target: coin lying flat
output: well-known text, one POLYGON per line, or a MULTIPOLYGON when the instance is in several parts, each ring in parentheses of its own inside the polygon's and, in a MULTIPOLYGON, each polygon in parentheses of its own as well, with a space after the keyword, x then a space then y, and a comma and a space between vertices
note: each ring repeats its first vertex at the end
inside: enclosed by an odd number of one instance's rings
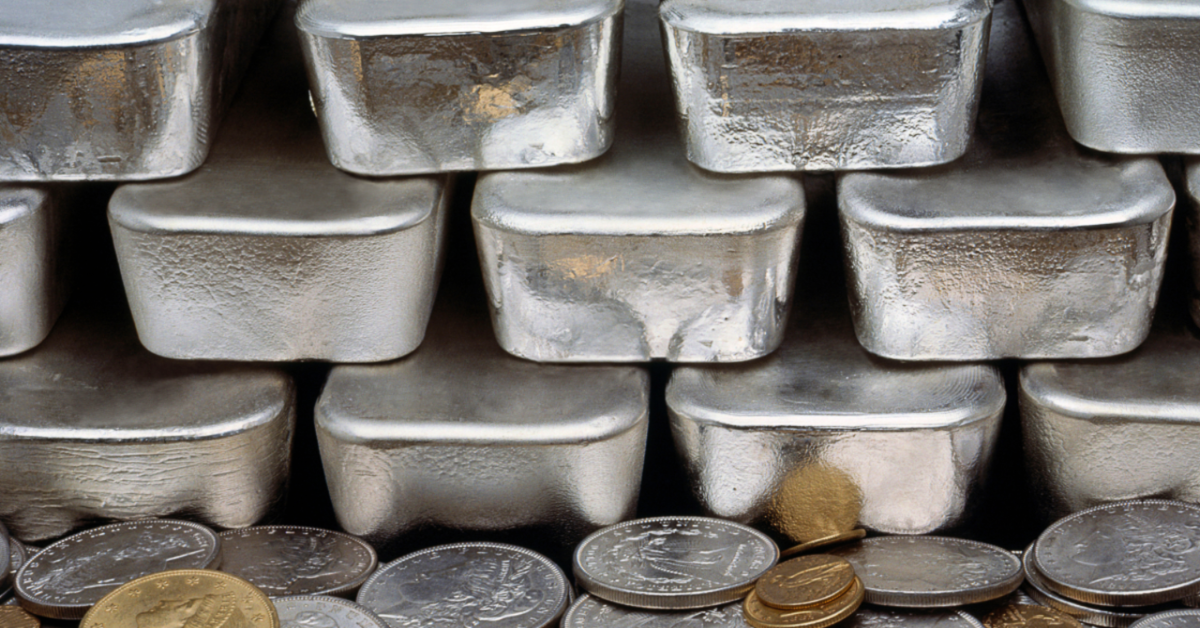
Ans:
POLYGON ((738 602, 710 608, 675 611, 661 611, 630 608, 610 603, 585 593, 571 606, 563 617, 561 628, 748 628, 743 616, 742 603, 738 602))
POLYGON ((1113 503, 1079 511, 1054 523, 1039 536, 1033 547, 1035 561, 1049 589, 1065 597, 1087 604, 1110 606, 1141 606, 1178 600, 1200 592, 1200 507, 1162 499, 1113 503))
POLYGON ((612 602, 638 608, 674 610, 717 606, 738 600, 753 588, 755 581, 776 563, 779 554, 777 546, 769 537, 745 525, 704 517, 659 517, 625 522, 605 528, 584 539, 577 548, 574 557, 574 573, 580 586, 593 595, 612 602))
POLYGON ((796 558, 776 565, 759 578, 755 586, 755 593, 764 604, 779 609, 796 609, 816 605, 833 599, 846 592, 851 586, 855 577, 853 567, 845 559, 827 554, 817 554, 796 558))
POLYGON ((743 609, 746 622, 755 628, 826 628, 850 616, 862 605, 865 589, 860 579, 854 578, 850 589, 842 595, 824 603, 799 609, 779 609, 764 605, 755 592, 751 591, 745 600, 743 609))
POLYGON ((982 624, 973 616, 961 610, 917 610, 863 605, 848 618, 839 624, 839 628, 983 628, 982 624))
POLYGON ((8 577, 9 586, 0 592, 0 601, 5 601, 14 596, 14 585, 17 573, 27 560, 28 554, 24 545, 15 539, 9 538, 9 556, 8 567, 9 579, 8 577))
POLYGON ((232 575, 210 570, 172 570, 148 575, 127 583, 106 595, 83 617, 80 628, 280 628, 279 618, 274 606, 267 596, 247 581, 232 575))
POLYGON ((780 558, 783 559, 811 552, 816 550, 843 544, 862 539, 866 536, 866 531, 862 529, 856 529, 846 532, 844 532, 798 544, 781 551, 780 558))
POLYGON ((992 600, 1011 593, 1022 581, 1021 560, 1012 553, 988 544, 956 538, 925 536, 890 536, 866 539, 856 545, 834 548, 828 551, 849 561, 866 588, 866 601, 873 604, 919 608, 949 607, 992 600))
POLYGON ((982 618, 982 622, 986 628, 1082 628, 1080 622, 1072 616, 1050 607, 1035 605, 1009 604, 993 610, 982 618))
POLYGON ((0 628, 40 628, 41 624, 37 617, 31 614, 18 606, 0 606, 0 628))
POLYGON ((383 566, 363 584, 357 596, 357 602, 372 611, 393 628, 437 626, 504 628, 543 628, 555 625, 568 605, 568 581, 560 568, 544 556, 517 546, 493 543, 460 543, 429 548, 402 557, 383 566))
POLYGON ((291 526, 260 526, 244 529, 227 531, 220 534, 223 550, 222 571, 244 578, 272 597, 307 595, 344 595, 353 593, 377 568, 377 558, 374 549, 362 540, 343 533, 314 528, 291 526))
POLYGON ((1106 628, 1126 628, 1148 614, 1169 609, 1158 606, 1122 609, 1118 608, 1106 608, 1089 606, 1061 596, 1048 589, 1036 563, 1031 544, 1024 554, 1023 569, 1029 595, 1042 605, 1050 607, 1076 617, 1081 623, 1106 628))
POLYGON ((11 549, 14 544, 11 540, 6 527, 0 523, 0 590, 8 589, 12 584, 14 574, 12 570, 11 549))
POLYGON ((386 622, 361 605, 340 598, 325 596, 305 596, 280 597, 273 600, 279 617, 281 628, 388 628, 386 622))
POLYGON ((205 526, 184 521, 156 520, 112 524, 77 533, 47 547, 27 562, 16 575, 16 592, 22 607, 39 616, 63 619, 79 619, 103 596, 124 584, 146 575, 173 569, 202 569, 212 567, 220 558, 220 542, 216 534, 205 526))
POLYGON ((1200 628, 1200 610, 1187 609, 1162 612, 1149 615, 1132 624, 1130 628, 1200 628))

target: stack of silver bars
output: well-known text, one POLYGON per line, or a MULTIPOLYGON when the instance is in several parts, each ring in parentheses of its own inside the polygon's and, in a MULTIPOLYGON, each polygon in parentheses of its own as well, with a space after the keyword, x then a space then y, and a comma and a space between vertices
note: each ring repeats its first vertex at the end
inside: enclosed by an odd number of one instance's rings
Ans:
MULTIPOLYGON (((314 428, 337 524, 383 548, 415 530, 544 530, 567 545, 636 514, 653 404, 663 394, 674 445, 700 510, 796 541, 856 527, 899 535, 958 528, 980 509, 1006 405, 1019 403, 1024 463, 1045 521, 1100 503, 1151 496, 1200 502, 1200 339, 1182 311, 1156 313, 1175 205, 1193 213, 1200 190, 1200 3, 1188 0, 730 0, 58 0, 0 0, 0 356, 0 519, 19 540, 41 543, 98 521, 177 516, 220 528, 245 527, 276 513, 289 481, 293 435, 314 428), (107 240, 106 233, 70 234, 80 211, 102 194, 128 306, 66 301, 67 236, 107 240), (835 184, 842 260, 799 265, 807 182, 835 184), (454 208, 469 212, 483 285, 448 272, 435 303, 454 208), (303 407, 289 362, 333 362, 314 407, 303 407), (846 294, 794 294, 798 274, 842 274, 846 294), (653 360, 677 364, 666 378, 651 378, 653 360)), ((1200 279, 1200 223, 1189 213, 1193 265, 1200 279)), ((1190 313, 1200 323, 1200 283, 1190 313)), ((450 249, 474 263, 469 245, 450 249)))

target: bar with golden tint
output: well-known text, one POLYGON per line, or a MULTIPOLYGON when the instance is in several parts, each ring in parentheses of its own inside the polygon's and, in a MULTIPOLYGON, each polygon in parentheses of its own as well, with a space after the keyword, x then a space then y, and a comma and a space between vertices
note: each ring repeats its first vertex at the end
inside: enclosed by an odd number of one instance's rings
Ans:
POLYGON ((0 269, 0 357, 17 354, 36 346, 48 335, 63 308, 67 290, 62 242, 65 218, 64 195, 40 188, 0 184, 0 269))

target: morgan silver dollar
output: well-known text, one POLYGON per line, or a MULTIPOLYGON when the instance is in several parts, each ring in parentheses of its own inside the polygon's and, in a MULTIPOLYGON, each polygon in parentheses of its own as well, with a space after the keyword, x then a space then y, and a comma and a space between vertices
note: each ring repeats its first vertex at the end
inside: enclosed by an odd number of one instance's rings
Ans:
POLYGON ((303 595, 277 598, 273 600, 280 620, 280 628, 389 628, 385 622, 369 610, 356 603, 336 597, 303 595))
POLYGON ((221 570, 246 579, 272 598, 305 595, 350 595, 377 569, 377 557, 373 548, 362 540, 343 533, 315 528, 292 526, 260 526, 238 530, 230 530, 220 534, 223 550, 221 570))

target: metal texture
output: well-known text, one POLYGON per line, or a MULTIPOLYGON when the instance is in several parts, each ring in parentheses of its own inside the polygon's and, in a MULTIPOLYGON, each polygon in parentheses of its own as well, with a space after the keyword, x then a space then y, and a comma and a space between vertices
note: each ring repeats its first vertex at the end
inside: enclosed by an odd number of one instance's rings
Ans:
POLYGON ((1147 497, 1163 497, 1200 503, 1200 462, 1194 454, 1200 446, 1200 388, 1196 386, 1200 365, 1200 341, 1181 322, 1159 322, 1144 345, 1128 355, 1103 360, 1030 363, 1020 368, 1019 397, 1024 445, 1024 462, 1044 517, 1051 520, 1088 507, 1114 501, 1147 497))
POLYGON ((602 154, 611 144, 614 89, 618 64, 622 0, 451 0, 434 4, 377 0, 303 0, 295 19, 304 44, 314 102, 331 162, 343 170, 371 176, 449 171, 526 168, 584 161, 602 154))
POLYGON ((885 357, 910 360, 983 360, 1013 357, 1024 358, 1100 357, 1127 352, 1142 342, 1148 331, 1160 287, 1175 196, 1159 162, 1150 158, 1110 158, 1082 151, 1066 134, 1015 0, 1001 0, 995 7, 979 122, 971 148, 962 160, 943 167, 892 173, 851 173, 838 180, 839 204, 857 335, 866 349, 885 357))
POLYGON ((562 620, 561 628, 749 628, 743 617, 741 602, 706 609, 673 611, 658 611, 632 608, 609 603, 599 598, 584 594, 568 610, 562 620))
POLYGON ((879 607, 864 605, 838 626, 845 628, 984 628, 981 622, 972 615, 962 610, 921 610, 879 607))
POLYGON ((222 527, 247 527, 270 513, 282 500, 289 473, 294 416, 294 387, 288 375, 270 367, 170 361, 151 355, 139 346, 126 315, 71 308, 46 341, 35 350, 0 363, 0 468, 21 469, 21 473, 0 473, 0 518, 17 537, 30 541, 55 538, 97 520, 123 520, 176 515, 222 527))
POLYGON ((1193 289, 1190 301, 1190 309, 1192 320, 1200 327, 1200 159, 1188 161, 1186 172, 1187 176, 1187 187, 1190 202, 1187 204, 1186 221, 1190 252, 1193 289))
POLYGON ((372 547, 360 539, 338 532, 308 527, 271 525, 221 532, 224 557, 220 569, 243 578, 273 598, 303 595, 351 595, 377 568, 377 555, 372 547))
POLYGON ((1050 590, 1038 567, 1030 544, 1023 554, 1023 568, 1027 592, 1037 603, 1059 610, 1075 617, 1082 623, 1105 628, 1127 628, 1133 623, 1147 614, 1171 609, 1171 607, 1158 606, 1125 608, 1114 607, 1108 608, 1086 605, 1062 596, 1050 590))
POLYGON ((276 361, 316 359, 344 362, 373 362, 397 358, 414 350, 422 340, 432 305, 441 263, 443 224, 449 190, 446 176, 383 180, 358 179, 333 168, 324 156, 317 126, 309 109, 303 65, 289 16, 285 11, 258 56, 214 146, 213 154, 200 170, 181 180, 122 186, 109 201, 109 221, 140 340, 152 352, 171 358, 276 361))
POLYGON ((795 313, 786 341, 774 355, 747 365, 676 368, 666 389, 666 400, 676 445, 701 505, 712 515, 770 528, 799 543, 861 527, 885 533, 922 534, 961 525, 981 500, 1005 404, 1005 389, 998 369, 983 365, 910 365, 884 362, 871 357, 856 343, 845 311, 807 310, 795 313))
POLYGON ((845 593, 855 578, 854 569, 845 559, 827 554, 815 554, 792 559, 778 564, 757 580, 755 587, 756 596, 764 603, 777 609, 791 609, 802 608, 826 602, 845 593))
POLYGON ((61 241, 63 223, 61 195, 39 188, 11 185, 0 185, 0 270, 0 356, 18 354, 36 346, 49 334, 65 303, 66 285, 63 271, 61 241))
POLYGON ((334 597, 306 596, 291 596, 272 599, 279 615, 281 628, 388 628, 388 624, 368 609, 358 604, 334 597))
POLYGON ((14 589, 13 585, 15 580, 16 574, 31 555, 26 549, 24 545, 15 539, 5 536, 9 554, 6 573, 0 579, 3 583, 3 589, 0 589, 0 604, 2 604, 14 596, 14 589))
POLYGON ((1132 624, 1130 628, 1195 628, 1200 627, 1200 610, 1175 610, 1149 615, 1132 624))
POLYGON ((836 624, 850 616, 863 604, 866 589, 859 578, 854 578, 849 589, 845 594, 826 602, 808 607, 792 609, 777 609, 763 603, 754 590, 746 596, 743 607, 745 619, 754 628, 824 628, 836 624))
POLYGON ((1082 628, 1080 621, 1074 617, 1056 609, 1038 604, 1006 604, 982 616, 982 623, 988 628, 1082 628))
POLYGON ((1200 6, 1193 2, 1128 0, 1024 0, 1067 125, 1074 140, 1094 149, 1117 153, 1200 153, 1200 64, 1200 6))
POLYGON ((103 628, 110 626, 148 628, 167 628, 178 626, 189 628, 281 628, 277 612, 268 597, 249 583, 234 576, 209 570, 178 569, 147 575, 123 586, 102 598, 82 619, 78 628, 103 628))
POLYGON ((56 0, 52 2, 0 0, 0 147, 0 181, 95 180, 142 180, 175 176, 193 170, 203 162, 222 110, 228 103, 255 42, 280 3, 276 0, 56 0))
POLYGON ((800 181, 785 176, 721 177, 698 170, 682 157, 671 119, 670 97, 653 3, 643 0, 628 3, 618 108, 619 136, 611 152, 593 163, 553 170, 482 175, 476 188, 472 214, 499 343, 512 354, 537 361, 641 361, 657 358, 688 362, 745 361, 770 353, 780 341, 792 294, 800 232, 804 216, 804 193, 800 181))
POLYGON ((940 164, 959 157, 967 147, 976 112, 987 42, 991 0, 822 0, 800 3, 777 0, 665 0, 661 9, 664 36, 689 160, 700 166, 718 172, 868 169, 940 164))

